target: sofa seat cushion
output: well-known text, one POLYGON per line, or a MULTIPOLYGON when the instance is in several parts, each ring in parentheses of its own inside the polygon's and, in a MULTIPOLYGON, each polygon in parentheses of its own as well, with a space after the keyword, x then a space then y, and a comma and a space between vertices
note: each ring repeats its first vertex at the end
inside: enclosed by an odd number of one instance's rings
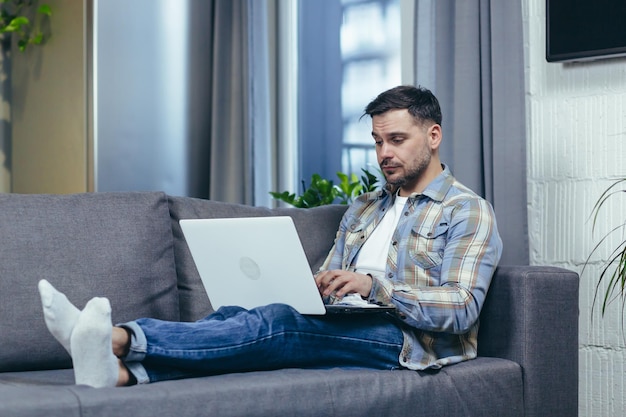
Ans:
POLYGON ((0 382, 0 415, 4 416, 19 417, 50 417, 54 416, 73 417, 78 417, 83 416, 78 401, 72 391, 65 387, 47 386, 31 386, 27 387, 8 385, 4 385, 0 382))
MULTIPOLYGON (((163 382, 134 387, 95 389, 83 386, 55 386, 64 397, 69 390, 77 397, 84 415, 97 416, 125 415, 129 413, 140 416, 175 415, 179 417, 208 415, 217 416, 338 416, 342 417, 385 416, 523 416, 523 398, 521 369, 516 363, 498 358, 478 358, 471 361, 449 366, 435 372, 351 370, 340 369, 318 370, 288 369, 268 372, 241 373, 163 382)), ((49 380, 43 373, 24 373, 22 378, 13 373, 12 380, 27 384, 29 379, 34 386, 40 386, 49 380)), ((0 375, 0 397, 6 380, 12 375, 0 375)), ((52 408, 46 416, 61 415, 52 408)), ((24 384, 25 394, 30 387, 24 384)))
POLYGON ((179 320, 177 289, 172 237, 167 198, 164 193, 92 193, 73 195, 0 195, 0 286, 3 302, 0 318, 0 371, 10 371, 36 369, 50 369, 72 366, 69 356, 47 330, 43 318, 37 283, 43 277, 61 291, 80 309, 94 296, 109 297, 112 307, 114 324, 146 316, 172 320, 179 320))
POLYGON ((181 320, 186 321, 194 321, 202 318, 209 314, 212 310, 196 268, 179 225, 179 220, 184 219, 212 218, 253 217, 278 216, 292 216, 312 271, 316 271, 322 264, 332 247, 341 218, 347 207, 343 205, 331 205, 308 209, 286 208, 271 209, 263 207, 254 207, 186 197, 170 197, 170 210, 174 240, 180 300, 181 320))

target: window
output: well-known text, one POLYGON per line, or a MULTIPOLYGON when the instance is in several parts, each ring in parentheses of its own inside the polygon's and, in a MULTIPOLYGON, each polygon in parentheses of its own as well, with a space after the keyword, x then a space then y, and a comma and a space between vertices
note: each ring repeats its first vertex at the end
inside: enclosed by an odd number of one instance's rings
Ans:
POLYGON ((363 167, 375 172, 377 168, 374 146, 371 137, 371 125, 368 119, 360 119, 365 105, 379 93, 402 82, 401 35, 401 23, 400 0, 326 0, 308 1, 299 1, 298 14, 298 110, 299 168, 300 178, 308 184, 312 174, 317 173, 327 178, 335 180, 338 171, 360 175, 363 167))
POLYGON ((343 69, 342 90, 342 111, 343 125, 342 148, 342 172, 360 174, 363 167, 373 172, 377 164, 371 133, 370 121, 366 119, 359 120, 365 105, 381 92, 401 83, 400 14, 399 0, 343 0, 343 19, 341 29, 341 56, 343 69))

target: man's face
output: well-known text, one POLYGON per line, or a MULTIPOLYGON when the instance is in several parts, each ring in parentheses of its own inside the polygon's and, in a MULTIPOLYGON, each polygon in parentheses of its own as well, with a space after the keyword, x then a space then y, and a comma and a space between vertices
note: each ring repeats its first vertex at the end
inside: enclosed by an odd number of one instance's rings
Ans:
POLYGON ((388 183, 399 187, 406 192, 416 192, 421 178, 431 163, 433 148, 430 137, 432 126, 419 126, 406 109, 388 111, 372 117, 372 135, 376 143, 377 160, 388 183))

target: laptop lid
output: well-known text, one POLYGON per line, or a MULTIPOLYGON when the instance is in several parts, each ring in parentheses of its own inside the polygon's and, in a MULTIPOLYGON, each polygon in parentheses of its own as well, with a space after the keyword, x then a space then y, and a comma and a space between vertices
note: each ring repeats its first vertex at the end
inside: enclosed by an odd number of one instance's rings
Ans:
POLYGON ((302 314, 324 315, 326 310, 316 285, 293 221, 291 217, 285 216, 272 217, 229 218, 225 219, 196 219, 180 220, 181 227, 211 304, 215 310, 222 306, 239 306, 248 309, 274 303, 282 303, 290 305, 302 314))

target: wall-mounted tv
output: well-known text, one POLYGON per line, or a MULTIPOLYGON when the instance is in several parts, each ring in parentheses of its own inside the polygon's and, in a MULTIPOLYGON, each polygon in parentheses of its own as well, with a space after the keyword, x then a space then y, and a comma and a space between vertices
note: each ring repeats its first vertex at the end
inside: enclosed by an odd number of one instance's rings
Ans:
POLYGON ((616 56, 626 56, 626 0, 546 0, 546 58, 548 62, 555 62, 578 61, 604 58, 616 56))

